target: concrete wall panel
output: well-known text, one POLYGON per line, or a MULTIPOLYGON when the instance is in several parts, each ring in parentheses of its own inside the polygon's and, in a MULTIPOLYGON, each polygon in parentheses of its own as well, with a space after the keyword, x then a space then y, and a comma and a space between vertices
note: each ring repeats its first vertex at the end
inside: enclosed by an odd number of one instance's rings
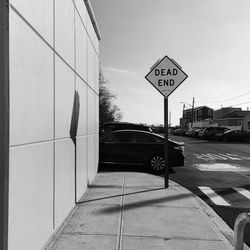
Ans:
POLYGON ((84 3, 84 0, 75 0, 75 6, 80 16, 84 26, 87 27, 87 18, 86 20, 87 16, 87 12, 86 7, 84 3))
POLYGON ((55 139, 61 138, 65 138, 70 137, 70 132, 73 113, 74 103, 75 92, 74 81, 74 73, 60 58, 56 56, 55 61, 55 139))
POLYGON ((95 48, 95 40, 96 36, 91 20, 89 15, 87 13, 87 32, 92 43, 94 48, 95 48))
POLYGON ((28 143, 32 142, 49 140, 53 138, 53 53, 45 43, 24 23, 22 19, 11 10, 10 11, 10 144, 13 145, 28 143))
POLYGON ((86 82, 87 80, 87 56, 86 58, 87 51, 86 38, 87 40, 86 32, 85 28, 79 15, 77 11, 75 17, 75 19, 76 31, 75 29, 76 34, 75 38, 76 38, 76 71, 86 82))
POLYGON ((99 95, 98 97, 95 93, 94 96, 94 108, 95 106, 94 113, 94 134, 99 134, 99 95))
POLYGON ((23 249, 28 250, 41 249, 53 232, 53 142, 48 142, 10 148, 10 158, 9 203, 9 250, 23 249))
POLYGON ((96 93, 99 93, 99 58, 97 54, 95 54, 94 57, 94 89, 96 93))
POLYGON ((88 135, 93 135, 94 133, 95 123, 94 125, 95 110, 94 112, 95 103, 95 99, 94 99, 95 94, 89 87, 88 90, 88 97, 87 102, 88 100, 88 107, 87 105, 88 110, 87 112, 88 118, 87 116, 88 124, 88 135))
POLYGON ((74 5, 72 0, 55 0, 55 48, 58 53, 62 56, 67 63, 71 65, 72 68, 74 68, 74 5))
POLYGON ((66 139, 64 140, 60 140, 55 142, 55 227, 58 227, 64 220, 67 216, 69 212, 75 204, 75 186, 74 182, 75 174, 75 147, 73 141, 70 139, 66 139))
POLYGON ((87 41, 87 79, 88 83, 91 87, 93 90, 95 87, 95 58, 94 60, 95 52, 93 46, 88 36, 87 41))
POLYGON ((10 29, 10 168, 9 240, 10 250, 21 249, 41 249, 65 219, 75 204, 75 197, 78 201, 84 193, 96 174, 98 161, 98 79, 99 63, 98 50, 99 44, 83 0, 10 0, 10 15, 9 19, 10 29), (78 116, 78 131, 75 130, 76 120, 78 116), (76 137, 76 146, 70 137, 76 137))
POLYGON ((88 141, 86 136, 82 136, 77 138, 77 198, 78 202, 79 200, 87 189, 88 183, 88 162, 87 145, 88 141))
POLYGON ((79 136, 83 135, 87 135, 87 86, 80 78, 76 76, 76 89, 79 95, 79 101, 80 105, 79 110, 79 115, 78 128, 77 135, 79 136))
POLYGON ((33 1, 27 0, 10 0, 10 2, 14 7, 27 21, 31 26, 35 28, 40 35, 52 46, 53 46, 53 1, 49 0, 37 0, 33 1))
POLYGON ((93 180, 96 174, 95 158, 95 154, 94 149, 95 151, 95 144, 94 146, 95 140, 95 139, 94 135, 90 135, 86 138, 88 138, 88 147, 88 179, 90 184, 93 180))

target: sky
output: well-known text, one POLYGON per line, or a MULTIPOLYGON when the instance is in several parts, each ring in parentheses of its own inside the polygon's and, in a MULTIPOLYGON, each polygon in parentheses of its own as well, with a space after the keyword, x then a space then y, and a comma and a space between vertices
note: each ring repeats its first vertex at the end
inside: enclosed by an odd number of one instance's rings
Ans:
POLYGON ((135 0, 91 0, 92 5, 101 35, 100 48, 100 66, 105 78, 108 82, 107 87, 116 97, 115 104, 119 106, 123 115, 122 121, 151 124, 164 124, 164 98, 145 78, 151 67, 157 60, 167 56, 174 59, 182 68, 188 77, 168 98, 169 123, 173 126, 179 125, 185 102, 185 108, 191 108, 193 97, 195 107, 206 105, 216 110, 228 106, 240 107, 244 110, 250 109, 250 0, 135 0))

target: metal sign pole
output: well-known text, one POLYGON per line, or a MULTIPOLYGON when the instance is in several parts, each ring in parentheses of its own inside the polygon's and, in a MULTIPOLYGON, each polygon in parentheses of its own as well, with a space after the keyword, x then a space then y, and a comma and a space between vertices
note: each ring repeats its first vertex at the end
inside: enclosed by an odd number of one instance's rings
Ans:
POLYGON ((168 154, 169 156, 168 149, 169 149, 168 144, 168 98, 164 98, 164 139, 165 137, 164 146, 164 154, 165 158, 164 165, 164 178, 165 188, 168 188, 169 186, 169 169, 168 162, 169 164, 168 158, 169 160, 168 154))
POLYGON ((165 188, 169 188, 169 159, 168 126, 168 97, 188 76, 175 61, 167 56, 163 57, 165 58, 159 60, 150 68, 150 72, 145 76, 146 80, 152 84, 164 97, 164 134, 165 138, 164 143, 164 155, 165 159, 164 164, 165 188))

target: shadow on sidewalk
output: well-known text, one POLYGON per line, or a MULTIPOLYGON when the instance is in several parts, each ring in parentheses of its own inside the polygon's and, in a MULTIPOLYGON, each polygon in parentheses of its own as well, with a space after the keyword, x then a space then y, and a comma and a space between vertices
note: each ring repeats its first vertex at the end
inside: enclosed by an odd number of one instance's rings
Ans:
MULTIPOLYGON (((158 198, 139 201, 123 205, 123 210, 129 210, 142 207, 145 206, 155 205, 163 203, 185 198, 190 197, 190 195, 188 194, 178 194, 180 195, 175 195, 168 197, 162 197, 158 198)), ((98 211, 95 212, 98 214, 107 214, 119 212, 121 209, 121 207, 120 207, 116 205, 116 206, 111 207, 98 210, 98 211)), ((139 192, 132 193, 128 193, 120 196, 125 196, 134 194, 139 193, 141 193, 151 191, 162 190, 165 188, 159 188, 159 189, 143 191, 139 192)))
MULTIPOLYGON (((118 197, 124 197, 129 195, 138 194, 142 193, 156 191, 165 189, 163 188, 156 188, 154 189, 149 189, 141 191, 134 192, 122 194, 120 194, 109 196, 102 197, 88 200, 83 201, 76 203, 79 204, 86 203, 95 201, 108 199, 118 197)), ((104 188, 109 188, 109 184, 108 186, 101 186, 104 188)), ((121 187, 120 185, 119 187, 121 187)))
MULTIPOLYGON (((154 199, 149 199, 141 201, 133 202, 128 204, 124 204, 123 206, 123 210, 126 210, 133 209, 145 206, 154 205, 158 204, 172 201, 189 197, 191 197, 190 194, 184 194, 172 195, 172 196, 156 198, 154 199)), ((162 190, 166 190, 167 192, 167 189, 163 188, 156 188, 152 189, 149 189, 135 192, 123 193, 115 195, 101 197, 93 199, 81 201, 76 204, 85 204, 90 202, 108 199, 119 197, 121 197, 121 200, 125 198, 123 197, 139 194, 153 192, 162 190)), ((106 214, 119 212, 122 208, 116 204, 112 207, 101 209, 96 212, 98 214, 106 214)), ((90 187, 99 188, 117 188, 117 187, 121 188, 121 186, 115 185, 93 185, 90 187)))

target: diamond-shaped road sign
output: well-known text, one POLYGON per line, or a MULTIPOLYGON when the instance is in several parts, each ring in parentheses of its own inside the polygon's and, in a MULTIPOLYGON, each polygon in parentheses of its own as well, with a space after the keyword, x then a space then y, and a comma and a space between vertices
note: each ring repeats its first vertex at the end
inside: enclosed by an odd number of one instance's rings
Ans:
POLYGON ((179 65, 178 65, 167 56, 165 56, 165 57, 153 66, 151 70, 145 77, 166 99, 187 77, 188 77, 186 73, 181 69, 179 65))

